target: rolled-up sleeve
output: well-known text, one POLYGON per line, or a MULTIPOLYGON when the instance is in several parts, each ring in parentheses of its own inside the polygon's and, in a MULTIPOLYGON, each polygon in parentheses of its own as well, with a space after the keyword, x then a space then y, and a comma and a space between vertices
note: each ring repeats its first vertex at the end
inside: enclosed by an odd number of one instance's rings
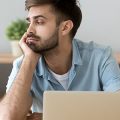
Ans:
POLYGON ((23 56, 19 58, 18 57, 15 61, 14 59, 13 66, 13 67, 9 77, 8 78, 8 82, 6 86, 6 92, 9 90, 12 85, 12 84, 14 81, 16 77, 20 67, 22 60, 23 56))

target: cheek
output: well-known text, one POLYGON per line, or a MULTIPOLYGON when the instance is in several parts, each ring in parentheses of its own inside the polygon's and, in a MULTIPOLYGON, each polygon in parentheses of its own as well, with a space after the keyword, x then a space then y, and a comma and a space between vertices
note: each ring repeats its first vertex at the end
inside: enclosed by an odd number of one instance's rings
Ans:
POLYGON ((49 39, 55 32, 55 28, 45 27, 39 27, 39 29, 38 27, 36 31, 37 33, 36 34, 43 39, 49 39))

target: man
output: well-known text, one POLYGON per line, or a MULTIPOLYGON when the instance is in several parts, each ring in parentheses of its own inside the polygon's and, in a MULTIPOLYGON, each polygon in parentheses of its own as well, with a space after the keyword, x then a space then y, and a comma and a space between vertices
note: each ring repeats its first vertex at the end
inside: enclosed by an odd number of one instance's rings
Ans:
POLYGON ((118 65, 112 55, 110 47, 102 47, 92 42, 88 43, 85 43, 79 40, 73 39, 81 22, 82 18, 81 10, 77 5, 77 0, 26 0, 26 7, 28 11, 28 15, 27 20, 29 24, 29 27, 27 31, 23 36, 20 41, 20 46, 23 51, 24 55, 16 60, 13 65, 13 69, 9 78, 7 86, 7 92, 2 101, 0 106, 4 112, 0 113, 0 120, 4 119, 7 120, 21 120, 25 118, 32 104, 32 111, 35 112, 42 113, 43 101, 43 95, 44 91, 49 90, 58 90, 65 91, 63 90, 76 91, 118 91, 120 88, 120 71, 118 65))

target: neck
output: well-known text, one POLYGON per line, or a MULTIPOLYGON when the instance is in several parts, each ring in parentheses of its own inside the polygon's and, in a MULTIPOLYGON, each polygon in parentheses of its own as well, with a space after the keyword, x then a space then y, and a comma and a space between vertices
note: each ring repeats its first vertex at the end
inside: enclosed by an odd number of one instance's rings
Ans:
POLYGON ((60 44, 59 42, 58 48, 57 46, 55 49, 44 54, 44 56, 47 66, 54 72, 61 75, 62 74, 63 74, 67 73, 70 68, 71 68, 72 62, 72 44, 71 40, 63 40, 64 43, 60 44))

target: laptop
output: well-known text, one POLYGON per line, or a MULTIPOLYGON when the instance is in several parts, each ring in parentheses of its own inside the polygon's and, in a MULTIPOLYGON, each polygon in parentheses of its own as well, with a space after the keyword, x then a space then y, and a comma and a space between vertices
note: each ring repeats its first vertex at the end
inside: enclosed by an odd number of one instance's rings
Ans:
POLYGON ((45 93, 44 91, 43 109, 43 120, 120 120, 120 93, 118 92, 111 93, 107 92, 91 92, 65 91, 46 91, 45 93))

